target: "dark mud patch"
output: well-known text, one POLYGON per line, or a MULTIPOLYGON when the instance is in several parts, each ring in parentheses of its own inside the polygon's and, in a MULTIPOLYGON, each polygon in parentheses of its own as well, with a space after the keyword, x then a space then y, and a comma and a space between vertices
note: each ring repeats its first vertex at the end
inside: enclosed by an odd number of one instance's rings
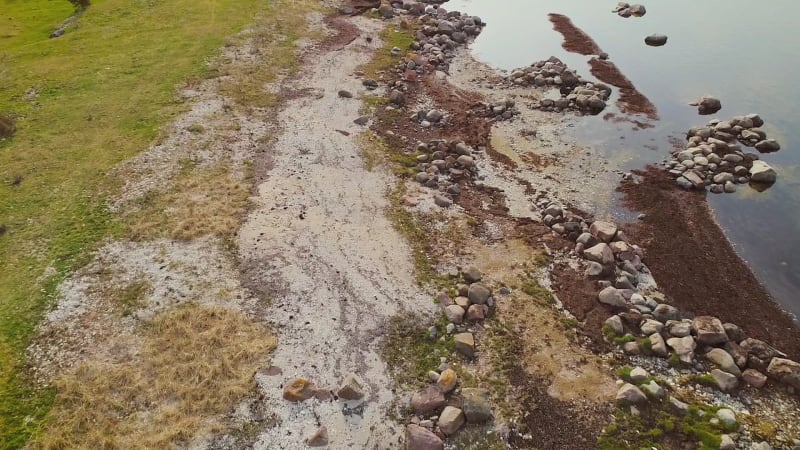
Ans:
POLYGON ((637 114, 645 116, 650 119, 655 120, 659 118, 655 105, 646 97, 640 92, 636 88, 633 84, 619 69, 613 62, 592 58, 589 62, 591 72, 598 80, 619 88, 620 96, 617 102, 617 106, 623 113, 630 114, 637 114))
POLYGON ((712 216, 703 193, 679 191, 674 182, 664 171, 653 167, 634 173, 644 179, 641 184, 624 184, 619 189, 623 194, 623 205, 646 214, 645 220, 623 226, 627 235, 647 249, 646 262, 663 292, 683 311, 701 315, 715 315, 725 322, 732 322, 743 328, 749 336, 766 341, 789 355, 792 360, 800 359, 800 331, 789 314, 784 312, 737 254, 712 216))
POLYGON ((553 23, 553 29, 561 34, 565 38, 561 46, 567 51, 584 55, 598 55, 602 53, 602 50, 596 42, 584 31, 573 24, 570 18, 560 14, 549 14, 550 21, 553 23))
POLYGON ((610 349, 602 334, 602 328, 605 321, 613 312, 597 301, 597 288, 594 283, 582 274, 567 266, 558 265, 554 269, 551 276, 553 283, 552 287, 557 294, 559 299, 567 310, 583 323, 581 334, 590 339, 590 349, 596 353, 603 353, 610 349))

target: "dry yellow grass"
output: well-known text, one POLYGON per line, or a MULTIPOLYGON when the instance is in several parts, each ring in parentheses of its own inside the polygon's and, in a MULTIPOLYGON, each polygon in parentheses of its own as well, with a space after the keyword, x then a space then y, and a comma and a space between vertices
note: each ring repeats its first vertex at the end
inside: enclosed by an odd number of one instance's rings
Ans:
POLYGON ((155 449, 172 448, 195 437, 223 429, 225 425, 222 420, 237 402, 255 391, 254 373, 275 346, 275 339, 261 326, 239 313, 220 308, 188 306, 160 315, 146 326, 144 343, 137 360, 117 364, 93 362, 82 364, 72 373, 56 380, 57 398, 43 431, 30 446, 35 449, 155 449))
POLYGON ((189 240, 204 236, 213 236, 225 239, 234 235, 248 206, 249 188, 248 180, 240 180, 232 173, 229 165, 222 164, 204 169, 190 168, 178 176, 174 185, 168 191, 151 195, 144 200, 142 208, 133 215, 127 222, 130 237, 135 240, 163 237, 179 240, 189 240))

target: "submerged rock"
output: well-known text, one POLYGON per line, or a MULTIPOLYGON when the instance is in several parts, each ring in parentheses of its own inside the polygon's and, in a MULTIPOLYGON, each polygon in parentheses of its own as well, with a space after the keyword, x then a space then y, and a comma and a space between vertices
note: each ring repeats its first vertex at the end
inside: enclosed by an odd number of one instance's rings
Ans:
POLYGON ((662 34, 653 34, 645 38, 645 43, 650 46, 656 46, 656 47, 665 45, 667 43, 668 37, 662 34))

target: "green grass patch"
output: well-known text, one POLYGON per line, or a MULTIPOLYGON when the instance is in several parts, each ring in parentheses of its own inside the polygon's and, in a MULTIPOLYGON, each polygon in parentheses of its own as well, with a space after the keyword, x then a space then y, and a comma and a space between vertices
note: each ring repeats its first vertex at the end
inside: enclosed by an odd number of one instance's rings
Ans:
POLYGON ((547 305, 555 305, 555 299, 551 291, 539 284, 539 282, 534 279, 528 279, 523 282, 520 288, 520 290, 531 297, 540 304, 547 305))
POLYGON ((381 354, 392 372, 395 380, 400 386, 414 388, 429 384, 427 373, 432 370, 437 370, 441 357, 446 357, 450 360, 454 359, 455 352, 453 338, 446 333, 447 320, 442 316, 433 324, 427 323, 422 317, 414 315, 397 315, 389 324, 387 334, 381 348, 381 354), (437 338, 432 340, 427 329, 432 325, 437 327, 437 338))
POLYGON ((360 68, 369 77, 374 78, 378 78, 380 73, 394 67, 400 61, 400 57, 392 56, 390 51, 395 47, 400 48, 404 54, 409 50, 414 41, 414 32, 410 30, 401 30, 393 26, 389 26, 382 31, 380 36, 385 45, 378 51, 371 61, 360 68))
POLYGON ((629 334, 626 334, 626 335, 618 337, 613 338, 613 342, 618 345, 623 345, 629 342, 633 342, 637 340, 636 339, 633 335, 629 334))
POLYGON ((30 390, 21 372, 23 354, 37 323, 55 296, 56 286, 70 270, 86 262, 88 254, 104 237, 118 233, 122 229, 106 209, 107 195, 120 187, 122 180, 105 176, 115 165, 147 148, 158 136, 162 127, 187 108, 175 90, 180 84, 221 73, 231 76, 229 82, 245 95, 254 95, 256 100, 239 99, 244 106, 270 104, 257 99, 258 89, 293 60, 293 38, 303 31, 304 20, 297 12, 308 10, 315 2, 279 0, 171 0, 149 1, 97 0, 61 38, 49 39, 50 33, 76 11, 68 0, 0 0, 3 24, 0 33, 0 112, 14 120, 14 134, 0 141, 0 224, 7 232, 0 234, 0 448, 20 448, 37 428, 51 402, 53 393, 30 390), (275 59, 272 73, 237 71, 225 61, 208 66, 225 42, 225 37, 257 22, 255 37, 265 44, 260 51, 275 59))

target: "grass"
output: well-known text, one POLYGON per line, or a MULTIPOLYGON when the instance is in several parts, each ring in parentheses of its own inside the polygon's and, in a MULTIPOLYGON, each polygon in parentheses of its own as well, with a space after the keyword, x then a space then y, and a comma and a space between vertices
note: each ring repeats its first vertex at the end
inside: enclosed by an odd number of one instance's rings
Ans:
POLYGON ((149 195, 144 198, 140 209, 127 218, 127 232, 130 237, 136 240, 164 237, 177 240, 189 240, 203 236, 215 236, 224 240, 231 239, 237 230, 241 219, 247 210, 250 184, 245 180, 240 180, 235 177, 227 164, 219 164, 211 167, 200 168, 189 165, 178 175, 172 188, 167 191, 149 195))
MULTIPOLYGON (((299 14, 319 5, 310 0, 168 0, 154 1, 96 0, 62 38, 48 39, 50 32, 75 12, 72 4, 65 0, 0 1, 4 21, 0 37, 0 112, 16 121, 13 137, 0 140, 0 223, 6 231, 0 237, 0 448, 20 448, 37 425, 52 401, 52 393, 30 390, 21 372, 23 354, 38 321, 53 300, 56 286, 70 270, 86 262, 88 254, 104 237, 121 233, 125 228, 110 215, 105 206, 108 194, 119 188, 121 180, 105 176, 118 163, 147 148, 158 137, 163 126, 188 107, 176 94, 176 86, 219 74, 227 76, 223 88, 243 107, 271 105, 276 99, 264 92, 262 83, 293 67, 293 40, 304 28, 299 14), (259 65, 255 56, 251 65, 240 70, 231 60, 208 64, 226 42, 224 38, 255 22, 259 24, 249 36, 261 44, 254 47, 258 57, 272 58, 272 63, 259 65)), ((230 46, 246 36, 227 41, 230 46)))
POLYGON ((551 291, 541 285, 534 279, 528 279, 523 282, 520 288, 521 291, 530 296, 539 303, 543 305, 555 305, 555 299, 551 291))
POLYGON ((399 62, 400 58, 392 56, 390 52, 392 48, 397 47, 401 49, 404 53, 409 50, 414 41, 414 32, 411 30, 401 30, 395 27, 391 26, 386 28, 381 32, 380 36, 384 43, 383 47, 376 54, 372 60, 360 68, 368 77, 374 78, 378 78, 381 73, 391 68, 399 62))
POLYGON ((220 421, 240 399, 255 392, 254 373, 275 345, 275 340, 261 327, 239 313, 220 308, 188 306, 162 314, 146 327, 144 344, 137 360, 118 363, 85 363, 69 374, 59 378, 56 383, 59 395, 42 434, 32 442, 31 449, 97 448, 127 448, 134 449, 175 448, 198 435, 221 430, 226 424, 220 421))
POLYGON ((432 370, 436 370, 440 364, 440 357, 448 357, 448 361, 455 358, 453 337, 446 334, 447 321, 443 316, 436 321, 437 335, 444 338, 431 339, 424 318, 413 315, 398 315, 391 320, 386 337, 381 348, 381 354, 393 373, 393 378, 401 387, 412 388, 422 387, 428 383, 427 373, 432 370))

